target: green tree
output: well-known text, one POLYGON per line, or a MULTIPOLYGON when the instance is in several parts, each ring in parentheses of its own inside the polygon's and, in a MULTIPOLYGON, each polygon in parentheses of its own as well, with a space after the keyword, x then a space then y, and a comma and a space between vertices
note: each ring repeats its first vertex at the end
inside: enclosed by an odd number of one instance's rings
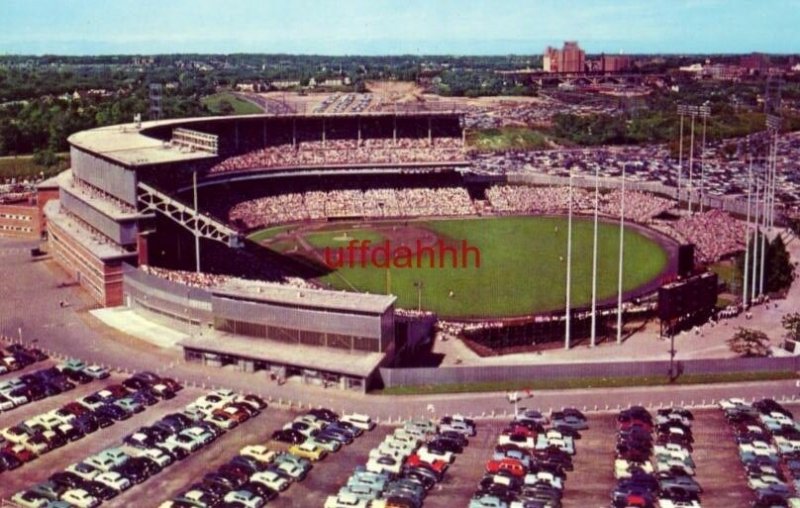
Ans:
POLYGON ((232 104, 226 99, 222 99, 219 103, 219 111, 221 115, 229 115, 233 114, 235 110, 232 104))
POLYGON ((795 312, 793 313, 784 315, 781 322, 783 327, 786 329, 786 338, 800 343, 800 312, 795 312))
POLYGON ((763 332, 756 330, 739 327, 737 331, 732 338, 726 341, 732 352, 744 357, 762 357, 771 355, 769 350, 770 341, 769 337, 763 332))

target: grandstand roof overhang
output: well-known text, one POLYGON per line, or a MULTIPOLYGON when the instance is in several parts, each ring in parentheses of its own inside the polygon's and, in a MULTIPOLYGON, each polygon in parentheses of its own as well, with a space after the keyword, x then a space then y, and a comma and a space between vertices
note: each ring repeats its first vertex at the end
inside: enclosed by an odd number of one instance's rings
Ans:
POLYGON ((255 339, 213 330, 205 332, 203 337, 193 337, 184 340, 177 344, 187 349, 293 366, 365 378, 370 376, 385 358, 385 353, 352 352, 331 348, 316 347, 299 344, 288 344, 266 339, 255 339))
POLYGON ((188 151, 171 146, 163 139, 148 135, 150 131, 166 127, 180 127, 191 128, 194 123, 221 122, 234 122, 242 120, 301 119, 361 118, 389 118, 398 116, 413 117, 462 117, 464 112, 448 110, 398 110, 394 111, 324 114, 309 115, 305 114, 264 114, 229 116, 217 116, 173 119, 142 122, 140 126, 132 123, 96 128, 76 133, 67 138, 70 145, 132 168, 157 164, 162 164, 214 158, 213 154, 200 151, 188 151))
POLYGON ((228 281, 212 290, 213 294, 217 296, 256 302, 262 302, 304 308, 311 308, 343 312, 380 315, 393 307, 397 297, 390 295, 382 295, 318 289, 299 288, 275 284, 259 284, 255 285, 247 284, 237 281, 228 281))

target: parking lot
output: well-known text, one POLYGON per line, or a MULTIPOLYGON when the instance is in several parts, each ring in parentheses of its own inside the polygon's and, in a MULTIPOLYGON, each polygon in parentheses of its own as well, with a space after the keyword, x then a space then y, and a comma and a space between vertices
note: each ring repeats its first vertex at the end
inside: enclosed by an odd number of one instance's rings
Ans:
MULTIPOLYGON (((275 450, 285 450, 289 445, 268 440, 271 434, 301 412, 270 408, 178 463, 103 505, 114 507, 132 506, 155 507, 188 489, 190 485, 232 458, 244 445, 265 444, 275 450)), ((704 489, 702 506, 712 508, 734 508, 750 506, 754 496, 748 488, 732 432, 719 408, 694 411, 693 433, 695 437, 693 456, 697 466, 697 479, 704 489)), ((174 399, 162 401, 141 413, 46 454, 16 470, 0 473, 0 498, 7 499, 16 492, 46 479, 52 474, 105 448, 119 444, 123 437, 142 426, 151 424, 165 415, 180 410, 206 391, 195 388, 185 388, 174 399)), ((616 427, 614 414, 589 414, 589 427, 576 442, 574 470, 567 475, 562 506, 577 508, 606 507, 615 484, 613 469, 616 427)), ((277 507, 322 506, 327 496, 335 494, 345 483, 355 467, 366 463, 370 449, 377 446, 395 427, 379 426, 315 465, 305 481, 294 485, 269 504, 277 507)), ((486 461, 491 458, 497 438, 508 421, 478 421, 478 432, 447 472, 443 481, 431 490, 425 501, 425 507, 438 508, 466 506, 483 474, 486 461)), ((66 403, 113 383, 119 383, 124 377, 113 375, 108 379, 77 386, 74 390, 22 406, 0 415, 0 427, 6 427, 37 414, 61 407, 66 403)), ((52 365, 48 362, 42 362, 10 375, 15 376, 52 365)))
MULTIPOLYGON (((71 464, 79 462, 88 456, 109 447, 120 444, 124 437, 144 425, 154 422, 166 414, 179 410, 204 392, 198 389, 186 388, 177 394, 174 399, 162 401, 144 411, 104 429, 100 429, 84 438, 49 452, 15 470, 0 473, 0 499, 8 499, 16 492, 46 480, 51 475, 62 470, 71 464)), ((22 419, 58 408, 75 399, 100 389, 104 386, 122 381, 125 377, 113 375, 105 380, 92 382, 56 396, 30 403, 0 415, 0 428, 16 424, 22 419)))

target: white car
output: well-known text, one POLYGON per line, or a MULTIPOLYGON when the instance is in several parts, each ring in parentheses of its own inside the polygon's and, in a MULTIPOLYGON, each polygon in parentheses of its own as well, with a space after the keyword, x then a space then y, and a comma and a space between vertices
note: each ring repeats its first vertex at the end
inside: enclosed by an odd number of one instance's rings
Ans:
POLYGON ((183 449, 188 452, 194 452, 202 447, 202 442, 198 438, 184 434, 178 434, 176 435, 172 435, 167 438, 166 443, 171 446, 176 446, 183 449))
POLYGON ((718 406, 723 410, 727 410, 748 407, 751 405, 743 399, 739 398, 730 398, 728 399, 723 399, 718 402, 718 406))
POLYGON ((16 407, 16 405, 13 400, 2 394, 0 394, 0 411, 8 411, 16 407))
POLYGON ((370 458, 376 458, 382 456, 389 456, 397 459, 404 460, 411 455, 412 451, 402 450, 404 449, 393 448, 389 446, 385 443, 381 443, 378 447, 371 449, 368 456, 370 458))
POLYGON ((92 365, 83 369, 83 372, 87 375, 95 379, 103 379, 108 378, 110 374, 108 370, 98 365, 92 365))
POLYGON ((272 463, 276 457, 277 453, 266 446, 262 445, 249 445, 242 448, 239 452, 239 455, 248 456, 260 461, 268 463, 272 463))
POLYGON ((751 489, 755 490, 769 487, 770 485, 783 484, 785 483, 776 476, 770 475, 765 475, 752 476, 748 477, 748 485, 751 489))
POLYGON ((262 484, 276 491, 284 491, 290 486, 290 482, 285 478, 272 471, 260 471, 262 472, 257 472, 250 476, 250 481, 257 482, 262 484))
POLYGON ((249 508, 259 508, 265 504, 265 502, 263 498, 248 491, 238 490, 234 490, 226 494, 223 499, 227 503, 234 503, 241 504, 249 508))
POLYGON ((399 475, 402 471, 403 463, 403 459, 386 455, 380 455, 376 456, 371 456, 366 464, 366 470, 375 473, 388 473, 394 475, 399 475))
POLYGON ((340 495, 330 496, 325 500, 324 508, 368 508, 370 505, 370 501, 358 497, 352 494, 344 493, 340 495))
POLYGON ((563 490, 563 483, 561 478, 552 474, 551 472, 541 471, 537 473, 529 473, 524 476, 524 485, 532 485, 543 482, 549 484, 550 486, 559 490, 563 490))
POLYGON ((24 444, 31 438, 28 434, 14 427, 6 428, 0 430, 0 437, 4 438, 7 441, 14 444, 24 444))
POLYGON ((431 463, 437 460, 441 460, 449 463, 453 463, 455 459, 455 454, 449 451, 441 452, 434 451, 430 450, 427 446, 422 446, 417 450, 417 454, 422 461, 431 463))
POLYGON ((51 502, 47 499, 42 497, 38 494, 34 492, 26 490, 14 494, 11 499, 15 506, 18 506, 26 508, 44 508, 51 502))
POLYGON ((61 494, 60 499, 73 506, 80 508, 94 508, 100 504, 100 500, 97 498, 91 495, 86 491, 82 489, 70 489, 61 494))
POLYGON ((131 487, 131 482, 120 474, 113 471, 102 473, 94 477, 94 481, 98 482, 118 492, 122 492, 131 487))
POLYGON ((667 499, 658 499, 658 508, 701 508, 701 504, 695 500, 688 501, 690 500, 675 501, 667 499))
POLYGON ((339 420, 344 422, 349 423, 354 426, 361 429, 370 431, 374 429, 376 425, 374 421, 367 415, 356 413, 352 413, 350 414, 346 414, 340 417, 339 420))
POLYGON ((302 481, 306 476, 306 471, 302 468, 295 464, 288 462, 282 462, 275 467, 279 472, 284 473, 288 476, 294 481, 302 481))

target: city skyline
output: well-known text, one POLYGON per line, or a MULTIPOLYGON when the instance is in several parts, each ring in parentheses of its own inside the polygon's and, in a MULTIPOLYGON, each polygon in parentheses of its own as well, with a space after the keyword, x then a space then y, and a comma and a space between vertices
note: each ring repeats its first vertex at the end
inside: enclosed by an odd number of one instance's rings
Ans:
POLYGON ((112 2, 97 10, 96 4, 11 0, 4 2, 4 13, 0 20, 0 54, 66 54, 239 53, 349 54, 372 55, 395 54, 470 54, 475 55, 520 54, 540 55, 547 45, 560 45, 563 40, 578 40, 587 53, 666 54, 708 54, 761 52, 783 54, 800 53, 800 34, 795 29, 800 19, 800 0, 771 0, 755 4, 741 0, 694 0, 641 2, 628 0, 610 2, 598 1, 515 0, 503 3, 501 10, 493 3, 479 0, 426 2, 419 0, 407 0, 399 10, 397 2, 357 0, 338 2, 326 0, 293 3, 243 0, 221 11, 218 3, 202 0, 194 2, 178 1, 165 4, 149 0, 112 2))

